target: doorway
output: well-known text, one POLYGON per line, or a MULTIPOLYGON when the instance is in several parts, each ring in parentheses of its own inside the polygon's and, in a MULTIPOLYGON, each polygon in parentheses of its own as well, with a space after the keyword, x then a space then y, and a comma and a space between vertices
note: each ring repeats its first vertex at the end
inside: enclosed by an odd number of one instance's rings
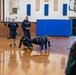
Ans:
POLYGON ((70 18, 72 21, 72 35, 75 36, 76 36, 76 17, 70 17, 70 18))

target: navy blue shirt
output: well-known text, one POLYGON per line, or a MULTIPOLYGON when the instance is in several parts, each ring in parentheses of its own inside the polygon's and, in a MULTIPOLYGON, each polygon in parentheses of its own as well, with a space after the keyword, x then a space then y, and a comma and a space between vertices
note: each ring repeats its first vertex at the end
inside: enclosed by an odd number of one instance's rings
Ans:
POLYGON ((22 23, 22 26, 23 30, 27 30, 25 29, 31 27, 31 23, 28 21, 24 20, 22 23))
POLYGON ((15 22, 10 22, 8 25, 8 26, 10 29, 10 31, 16 31, 17 27, 18 29, 18 24, 15 22))
POLYGON ((46 42, 47 41, 47 37, 37 37, 33 39, 31 39, 31 43, 38 44, 40 45, 42 42, 42 41, 46 42))
POLYGON ((29 39, 25 37, 25 40, 22 40, 22 38, 20 39, 19 48, 21 48, 22 43, 23 45, 27 44, 28 48, 30 47, 30 40, 29 39))

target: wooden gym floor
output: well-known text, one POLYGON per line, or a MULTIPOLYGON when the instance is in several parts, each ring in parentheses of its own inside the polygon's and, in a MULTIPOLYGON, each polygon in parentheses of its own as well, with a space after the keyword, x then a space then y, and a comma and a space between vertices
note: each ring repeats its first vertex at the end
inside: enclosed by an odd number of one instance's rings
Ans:
POLYGON ((70 48, 72 44, 76 39, 76 37, 51 37, 51 41, 50 39, 51 45, 51 49, 46 50, 46 52, 43 52, 39 51, 38 47, 36 46, 34 46, 33 50, 30 50, 29 52, 24 49, 24 46, 22 46, 21 50, 18 50, 18 46, 20 37, 17 37, 16 44, 18 45, 15 47, 11 47, 10 49, 9 44, 10 42, 8 41, 10 40, 5 37, 0 37, 0 75, 65 75, 65 73, 64 72, 66 67, 68 56, 70 49, 70 48))

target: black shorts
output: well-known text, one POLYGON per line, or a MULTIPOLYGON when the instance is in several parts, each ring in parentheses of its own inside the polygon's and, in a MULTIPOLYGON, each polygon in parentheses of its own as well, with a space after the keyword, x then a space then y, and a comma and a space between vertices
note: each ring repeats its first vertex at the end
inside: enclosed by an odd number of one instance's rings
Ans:
POLYGON ((10 38, 14 38, 15 40, 16 36, 16 31, 10 31, 10 38))

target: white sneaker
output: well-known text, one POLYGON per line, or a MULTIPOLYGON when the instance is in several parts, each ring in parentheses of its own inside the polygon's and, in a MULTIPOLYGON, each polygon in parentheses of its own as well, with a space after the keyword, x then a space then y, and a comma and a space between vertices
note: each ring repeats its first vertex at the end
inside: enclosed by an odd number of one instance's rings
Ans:
POLYGON ((42 55, 45 55, 45 50, 42 50, 42 55))

